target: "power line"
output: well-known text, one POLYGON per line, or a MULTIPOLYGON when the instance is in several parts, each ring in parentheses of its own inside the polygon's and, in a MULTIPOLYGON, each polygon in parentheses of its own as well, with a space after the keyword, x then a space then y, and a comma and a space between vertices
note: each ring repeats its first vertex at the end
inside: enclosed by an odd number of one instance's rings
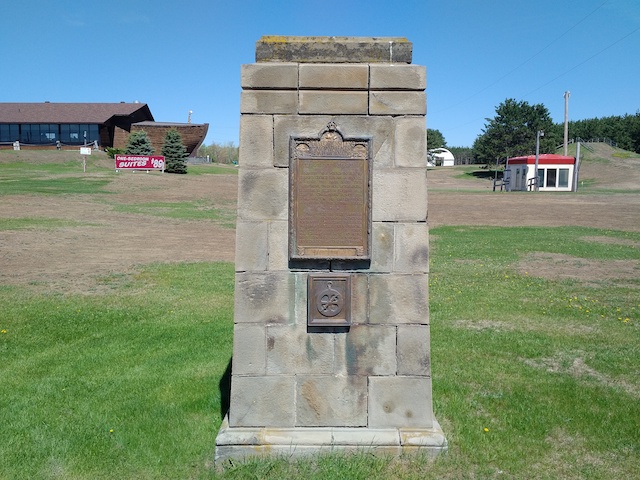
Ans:
POLYGON ((524 95, 520 97, 522 99, 552 83, 556 80, 569 73, 588 62, 605 51, 619 43, 640 30, 640 26, 634 30, 620 38, 606 47, 596 53, 585 60, 575 65, 569 69, 540 86, 524 95))
MULTIPOLYGON (((521 100, 550 84, 565 75, 569 73, 583 65, 607 50, 611 48, 637 32, 640 31, 640 27, 639 27, 615 41, 602 49, 596 53, 557 76, 540 86, 524 95, 520 96, 519 99, 521 100)), ((479 120, 485 120, 488 118, 484 117, 482 119, 478 118, 468 121, 464 123, 460 124, 453 128, 454 129, 462 127, 474 123, 479 120)))
MULTIPOLYGON (((483 92, 494 86, 532 60, 565 36, 606 4, 607 4, 609 0, 605 0, 605 1, 581 19, 571 27, 563 32, 563 33, 550 42, 540 50, 500 77, 485 87, 466 98, 444 109, 453 108, 466 102, 483 92)), ((439 113, 436 111, 432 113, 439 113)))

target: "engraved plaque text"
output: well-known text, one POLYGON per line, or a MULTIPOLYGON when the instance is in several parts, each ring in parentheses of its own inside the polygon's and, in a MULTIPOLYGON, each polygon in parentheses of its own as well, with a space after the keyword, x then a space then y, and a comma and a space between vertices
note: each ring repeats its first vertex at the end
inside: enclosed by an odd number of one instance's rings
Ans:
POLYGON ((368 139, 344 139, 334 124, 330 123, 319 139, 291 138, 290 179, 290 259, 368 259, 370 255, 370 168, 368 139))

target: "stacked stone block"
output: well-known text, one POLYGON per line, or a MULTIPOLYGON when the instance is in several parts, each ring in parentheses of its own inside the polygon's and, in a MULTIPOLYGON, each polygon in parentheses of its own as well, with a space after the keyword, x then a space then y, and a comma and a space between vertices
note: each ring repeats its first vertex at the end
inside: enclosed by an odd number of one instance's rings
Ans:
POLYGON ((426 69, 409 63, 344 62, 338 53, 334 63, 306 63, 309 59, 292 57, 296 61, 256 63, 242 66, 238 215, 237 225, 234 347, 229 418, 218 438, 218 458, 274 450, 264 435, 278 430, 274 443, 301 453, 324 446, 375 447, 398 453, 412 446, 428 446, 435 452, 447 447, 432 413, 429 337, 428 290, 428 247, 425 112, 426 69), (372 137, 371 217, 371 261, 365 265, 341 261, 318 260, 299 266, 288 259, 289 143, 290 137, 317 137, 330 121, 347 137, 372 137), (307 275, 331 270, 352 273, 352 324, 349 328, 307 327, 307 275), (238 447, 243 433, 248 436, 250 446, 238 447), (327 428, 332 432, 330 442, 324 436, 327 428))

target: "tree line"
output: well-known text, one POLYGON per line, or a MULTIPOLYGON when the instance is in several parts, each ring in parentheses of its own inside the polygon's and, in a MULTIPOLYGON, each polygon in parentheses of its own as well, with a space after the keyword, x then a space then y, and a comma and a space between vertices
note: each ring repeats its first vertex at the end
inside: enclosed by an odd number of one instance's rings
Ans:
POLYGON ((209 157, 213 163, 233 164, 237 164, 238 160, 239 148, 231 142, 228 142, 224 144, 217 144, 215 142, 209 145, 204 145, 200 146, 197 152, 197 157, 209 157))
POLYGON ((640 111, 634 115, 614 116, 599 118, 595 118, 569 122, 569 138, 580 138, 584 140, 607 138, 614 142, 619 148, 640 153, 640 111))
MULTIPOLYGON (((547 108, 542 104, 531 104, 513 99, 507 99, 496 107, 494 118, 487 118, 481 134, 476 138, 472 147, 448 146, 443 133, 436 129, 427 129, 427 149, 446 148, 452 152, 458 164, 483 163, 490 164, 503 163, 509 157, 535 154, 537 135, 538 130, 545 133, 540 138, 540 153, 555 153, 564 140, 564 123, 554 123, 547 108)), ((569 139, 580 139, 584 140, 608 138, 620 148, 640 153, 640 110, 634 115, 614 116, 574 121, 568 122, 568 131, 569 139)), ((237 164, 239 148, 231 142, 221 144, 215 143, 198 148, 197 157, 208 157, 215 163, 237 164)))
MULTIPOLYGON (((518 101, 514 99, 507 99, 496 107, 495 116, 487 119, 481 134, 476 139, 472 147, 448 147, 444 137, 440 131, 427 129, 427 149, 446 147, 454 154, 457 163, 483 163, 490 164, 503 163, 509 157, 535 154, 537 140, 539 140, 539 153, 554 153, 564 140, 564 123, 554 123, 547 108, 542 104, 532 105, 525 101, 518 101), (539 131, 544 133, 538 138, 539 131)), ((640 110, 634 115, 614 116, 574 121, 568 123, 568 139, 580 139, 584 140, 608 138, 620 148, 640 153, 640 110)))

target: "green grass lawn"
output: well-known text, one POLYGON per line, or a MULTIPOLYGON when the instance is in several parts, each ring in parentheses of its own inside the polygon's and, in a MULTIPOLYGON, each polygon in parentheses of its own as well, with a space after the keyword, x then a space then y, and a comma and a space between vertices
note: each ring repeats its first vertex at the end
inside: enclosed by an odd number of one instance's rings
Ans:
MULTIPOLYGON (((433 462, 419 455, 396 458, 375 457, 365 451, 358 455, 330 455, 295 461, 274 458, 212 466, 215 439, 223 414, 221 383, 233 350, 233 265, 222 263, 185 263, 142 266, 133 277, 116 272, 101 279, 105 288, 81 294, 47 293, 40 285, 0 286, 0 479, 184 479, 188 478, 423 479, 459 478, 612 479, 640 478, 640 233, 578 228, 493 228, 456 226, 431 229, 430 309, 434 411, 449 441, 449 452, 433 462), (544 276, 522 263, 535 254, 547 255, 551 274, 555 263, 582 268, 583 277, 544 276)), ((102 202, 115 172, 90 162, 91 175, 84 176, 78 163, 20 162, 16 152, 0 152, 0 202, 2 194, 56 195, 82 193, 102 202)), ((113 206, 133 213, 189 218, 195 221, 233 222, 207 202, 160 203, 113 206)), ((78 224, 67 220, 25 217, 0 219, 0 231, 70 227, 78 224)), ((214 173, 210 166, 198 166, 193 174, 214 173)))
POLYGON ((0 324, 0 459, 0 478, 186 478, 204 475, 212 453, 212 443, 221 420, 219 381, 230 359, 232 347, 233 266, 229 264, 180 264, 148 266, 130 281, 122 283, 110 295, 40 295, 31 293, 28 288, 0 287, 0 303, 4 306, 0 324))
POLYGON ((235 204, 228 207, 222 207, 216 206, 211 200, 197 200, 199 201, 181 202, 153 202, 130 204, 120 204, 113 207, 116 211, 183 219, 212 221, 226 228, 235 228, 235 221, 236 215, 235 208, 235 204))
POLYGON ((211 466, 216 432, 221 420, 220 382, 232 353, 233 266, 229 264, 184 264, 147 266, 131 279, 103 279, 112 286, 111 293, 99 295, 39 294, 27 287, 0 286, 0 426, 0 478, 530 478, 636 478, 640 467, 640 334, 640 280, 601 281, 558 280, 537 278, 534 272, 519 272, 515 263, 530 252, 560 253, 584 260, 640 260, 640 234, 577 228, 476 228, 444 227, 432 229, 431 316, 432 368, 435 411, 449 441, 450 453, 432 462, 423 457, 377 458, 365 453, 354 457, 338 455, 297 461, 275 459, 211 466), (598 243, 588 239, 607 237, 618 243, 598 243))

